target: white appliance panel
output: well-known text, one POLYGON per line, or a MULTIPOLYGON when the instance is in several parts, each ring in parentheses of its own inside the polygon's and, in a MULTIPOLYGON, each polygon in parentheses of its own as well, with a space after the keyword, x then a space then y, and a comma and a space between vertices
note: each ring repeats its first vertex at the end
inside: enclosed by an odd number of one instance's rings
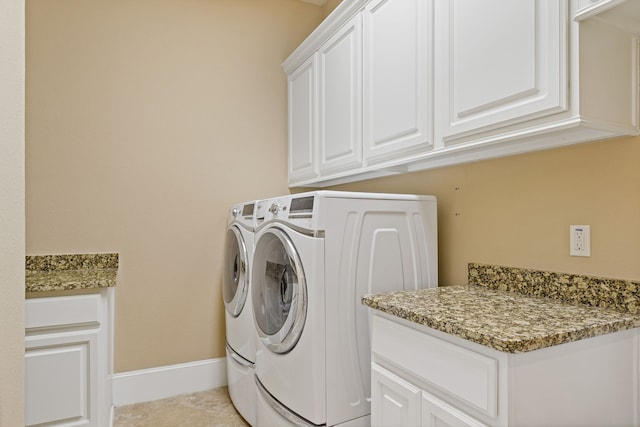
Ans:
POLYGON ((255 208, 257 201, 251 201, 232 206, 229 212, 225 246, 223 278, 223 297, 225 304, 225 322, 227 350, 226 360, 228 389, 232 402, 240 414, 253 426, 256 422, 255 408, 256 402, 256 394, 254 377, 255 373, 256 332, 254 324, 251 296, 251 273, 254 251, 255 208))
MULTIPOLYGON (((331 426, 367 421, 370 410, 370 351, 368 310, 360 303, 363 294, 437 286, 437 230, 436 199, 431 196, 425 196, 316 191, 260 201, 256 214, 256 257, 259 257, 260 238, 271 226, 285 230, 295 248, 304 272, 308 298, 305 324, 298 342, 289 352, 273 352, 263 343, 258 344, 256 356, 256 376, 270 395, 284 408, 315 424, 331 426)), ((254 310, 261 310, 254 298, 254 310)), ((254 276, 262 274, 254 269, 254 276)), ((258 409, 258 426, 261 415, 258 409)))
MULTIPOLYGON (((264 236, 270 239, 270 229, 276 227, 285 232, 294 242, 296 253, 303 266, 308 298, 304 326, 301 336, 292 349, 285 353, 277 353, 267 348, 267 338, 262 338, 256 354, 256 374, 266 389, 291 411, 316 424, 323 424, 326 418, 325 353, 324 268, 324 239, 314 238, 297 232, 281 224, 275 224, 261 230, 256 234, 257 247, 261 248, 260 239, 264 236)), ((260 279, 254 279, 254 295, 260 294, 260 279)), ((268 274, 257 264, 254 275, 259 276, 268 274)), ((254 304, 254 311, 265 309, 263 305, 254 304)), ((256 258, 262 258, 261 253, 256 253, 256 258)))
POLYGON ((256 424, 256 390, 254 376, 254 367, 253 363, 245 361, 231 349, 227 346, 226 352, 227 386, 230 397, 237 410, 247 422, 253 426, 256 424))
POLYGON ((333 314, 327 317, 327 336, 333 338, 327 340, 327 371, 333 373, 327 376, 327 389, 333 391, 327 395, 328 425, 333 425, 356 414, 365 415, 370 412, 370 341, 368 308, 359 302, 364 294, 432 287, 437 285, 437 261, 436 206, 435 199, 431 198, 417 202, 413 200, 359 200, 356 205, 349 199, 332 198, 323 201, 320 217, 345 225, 341 229, 328 227, 325 234, 326 246, 326 265, 340 266, 336 268, 327 268, 326 282, 336 284, 326 288, 327 298, 327 310, 333 314))

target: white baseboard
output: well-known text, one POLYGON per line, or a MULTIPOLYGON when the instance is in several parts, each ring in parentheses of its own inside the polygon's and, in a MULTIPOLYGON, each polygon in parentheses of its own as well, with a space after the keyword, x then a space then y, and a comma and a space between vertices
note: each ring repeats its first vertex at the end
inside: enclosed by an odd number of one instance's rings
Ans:
POLYGON ((226 365, 226 358, 220 358, 134 371, 113 374, 112 381, 113 405, 117 407, 137 403, 155 400, 227 386, 226 365))

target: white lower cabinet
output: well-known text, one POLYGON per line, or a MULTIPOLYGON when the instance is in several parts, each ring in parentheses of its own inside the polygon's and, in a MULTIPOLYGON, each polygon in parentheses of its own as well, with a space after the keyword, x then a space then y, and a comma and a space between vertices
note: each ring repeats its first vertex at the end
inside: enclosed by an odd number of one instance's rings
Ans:
POLYGON ((377 364, 372 363, 372 405, 371 414, 372 426, 386 426, 465 427, 481 427, 486 425, 473 418, 414 385, 377 364))
POLYGON ((421 390, 411 383, 406 381, 377 364, 372 364, 371 380, 372 388, 371 392, 372 396, 372 402, 377 403, 371 407, 371 420, 373 426, 390 426, 394 425, 413 426, 419 426, 421 412, 420 408, 421 390))
POLYGON ((464 426, 543 426, 547 427, 622 426, 639 425, 640 415, 638 400, 638 334, 636 330, 624 331, 523 353, 504 353, 436 330, 376 311, 372 316, 372 400, 371 413, 373 426, 425 426, 429 427, 464 426))
POLYGON ((25 300, 25 320, 26 326, 25 349, 25 426, 108 426, 110 422, 111 402, 110 372, 109 301, 108 290, 96 294, 34 298, 25 300))
POLYGON ((97 333, 91 331, 87 333, 71 332, 32 337, 28 340, 25 356, 26 414, 25 412, 26 425, 30 426, 56 422, 77 425, 99 425, 91 422, 91 417, 98 413, 97 400, 92 401, 91 396, 98 395, 97 384, 97 333))
POLYGON ((433 395, 426 392, 422 392, 422 403, 421 407, 422 411, 422 426, 429 427, 487 427, 485 424, 469 416, 463 412, 444 402, 433 395))

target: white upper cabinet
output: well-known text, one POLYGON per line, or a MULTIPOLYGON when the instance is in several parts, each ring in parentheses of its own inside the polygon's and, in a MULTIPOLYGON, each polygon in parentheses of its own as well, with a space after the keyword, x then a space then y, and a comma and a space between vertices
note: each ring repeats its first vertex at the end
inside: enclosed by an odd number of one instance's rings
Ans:
POLYGON ((567 4, 561 1, 533 0, 485 0, 481 2, 474 0, 442 0, 436 2, 436 33, 438 37, 436 53, 436 94, 438 138, 446 145, 483 130, 520 122, 567 110, 567 69, 568 64, 567 33, 567 4))
MULTIPOLYGON (((545 0, 492 0, 480 2, 469 0, 444 0, 436 2, 434 72, 435 88, 435 149, 425 159, 408 165, 408 171, 412 171, 545 149, 625 135, 638 135, 638 35, 596 19, 579 22, 573 19, 581 1, 545 0)), ((635 20, 640 27, 640 14, 635 20)))
POLYGON ((638 68, 640 25, 640 0, 343 0, 320 26, 282 64, 289 78, 289 185, 320 187, 392 174, 403 173, 638 133, 638 68))
POLYGON ((362 91, 361 16, 357 15, 325 43, 320 47, 318 55, 319 67, 318 79, 319 83, 319 172, 324 175, 362 166, 362 91))
POLYGON ((288 155, 288 167, 289 181, 294 182, 307 179, 314 179, 317 175, 316 158, 317 134, 316 101, 317 97, 316 80, 316 64, 315 55, 307 60, 297 69, 288 76, 288 132, 289 136, 288 155))
POLYGON ((423 0, 402 0, 350 1, 346 0, 334 12, 283 64, 289 78, 289 185, 324 185, 344 179, 349 181, 354 173, 375 176, 389 174, 377 170, 382 166, 386 167, 423 153, 432 146, 432 113, 428 110, 431 89, 430 46, 432 27, 429 23, 431 16, 431 3, 423 0), (315 68, 309 61, 308 57, 314 58, 315 68))
POLYGON ((432 3, 424 0, 374 0, 364 8, 364 124, 365 156, 368 165, 403 157, 407 154, 424 152, 432 147, 432 116, 429 103, 431 82, 431 31, 430 20, 432 3))

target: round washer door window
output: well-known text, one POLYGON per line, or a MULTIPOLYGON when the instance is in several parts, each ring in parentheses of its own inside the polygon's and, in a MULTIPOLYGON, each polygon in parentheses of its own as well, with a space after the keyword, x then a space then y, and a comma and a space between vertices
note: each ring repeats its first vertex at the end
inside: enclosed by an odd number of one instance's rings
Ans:
POLYGON ((231 316, 236 317, 241 313, 246 301, 249 289, 249 278, 247 269, 248 263, 248 258, 246 244, 238 227, 233 226, 228 229, 226 234, 225 251, 225 264, 223 272, 223 296, 226 310, 231 316))
POLYGON ((264 232, 255 244, 254 260, 252 282, 252 298, 255 322, 261 341, 272 351, 278 353, 285 353, 289 351, 297 344, 303 329, 306 317, 307 301, 307 293, 305 277, 301 262, 292 241, 286 233, 277 227, 273 227, 264 232))

